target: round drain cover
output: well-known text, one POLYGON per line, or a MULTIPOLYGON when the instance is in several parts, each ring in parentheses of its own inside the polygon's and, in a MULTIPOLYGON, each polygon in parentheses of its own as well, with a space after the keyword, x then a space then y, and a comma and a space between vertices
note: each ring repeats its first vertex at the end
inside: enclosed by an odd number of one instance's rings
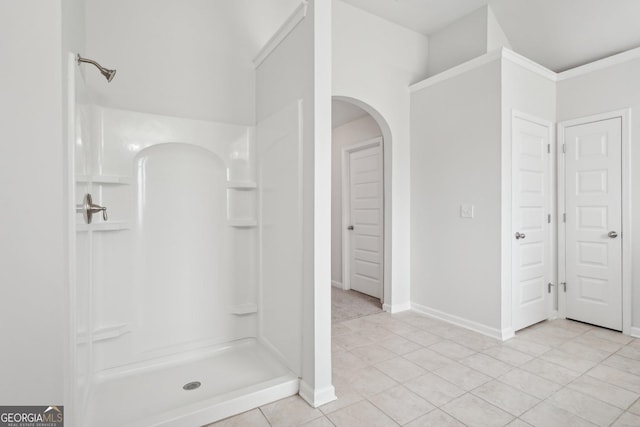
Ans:
POLYGON ((193 381, 188 383, 183 386, 183 389, 188 391, 197 389, 198 388, 201 386, 201 382, 197 381, 193 381))

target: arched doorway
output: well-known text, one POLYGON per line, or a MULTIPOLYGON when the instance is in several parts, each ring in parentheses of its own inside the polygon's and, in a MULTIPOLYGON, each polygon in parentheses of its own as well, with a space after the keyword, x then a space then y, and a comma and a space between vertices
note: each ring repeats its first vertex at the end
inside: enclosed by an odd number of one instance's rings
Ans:
POLYGON ((374 308, 367 307, 364 301, 341 301, 340 292, 334 292, 335 296, 332 315, 333 321, 341 321, 373 313, 381 308, 388 309, 391 302, 391 156, 391 135, 388 124, 373 107, 357 99, 335 96, 332 103, 332 287, 345 291, 354 290, 363 294, 363 300, 369 299, 374 308), (360 176, 367 178, 367 182, 359 181, 357 188, 352 180, 357 180, 355 169, 361 165, 371 168, 378 162, 378 170, 365 169, 360 176), (357 192, 361 200, 354 198, 357 192), (380 216, 376 214, 379 205, 380 216), (357 206, 363 207, 359 212, 357 206))

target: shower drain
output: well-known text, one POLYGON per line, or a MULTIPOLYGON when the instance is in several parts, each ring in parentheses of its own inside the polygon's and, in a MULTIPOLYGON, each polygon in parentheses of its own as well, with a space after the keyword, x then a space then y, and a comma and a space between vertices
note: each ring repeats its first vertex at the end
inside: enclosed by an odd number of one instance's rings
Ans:
POLYGON ((197 389, 198 388, 201 386, 201 382, 197 381, 193 381, 188 383, 183 386, 183 389, 188 391, 197 389))

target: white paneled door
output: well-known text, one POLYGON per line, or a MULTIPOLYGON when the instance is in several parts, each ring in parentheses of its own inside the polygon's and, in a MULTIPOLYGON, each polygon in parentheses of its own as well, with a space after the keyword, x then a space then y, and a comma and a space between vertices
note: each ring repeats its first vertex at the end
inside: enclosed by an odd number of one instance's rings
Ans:
POLYGON ((383 295, 383 213, 384 199, 383 162, 382 140, 379 138, 368 142, 356 148, 349 148, 346 152, 348 173, 344 174, 348 180, 347 188, 348 198, 348 219, 344 232, 348 234, 349 248, 346 268, 351 289, 382 299, 383 295))
POLYGON ((551 250, 550 215, 551 190, 550 183, 550 146, 551 124, 541 121, 514 116, 512 123, 512 270, 513 326, 515 331, 549 318, 550 311, 549 285, 551 273, 551 250))
POLYGON ((564 128, 565 157, 566 269, 565 317, 616 330, 622 330, 622 179, 621 174, 622 118, 616 118, 571 126, 564 128))

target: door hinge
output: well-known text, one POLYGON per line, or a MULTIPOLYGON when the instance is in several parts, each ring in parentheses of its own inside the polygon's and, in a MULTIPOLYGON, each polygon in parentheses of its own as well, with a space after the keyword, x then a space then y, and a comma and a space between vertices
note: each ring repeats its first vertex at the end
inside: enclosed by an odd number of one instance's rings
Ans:
POLYGON ((551 214, 548 214, 547 218, 548 220, 549 225, 551 222, 551 214))
POLYGON ((563 222, 566 223, 566 213, 563 213, 563 222))
POLYGON ((553 286, 557 286, 551 282, 549 282, 548 285, 548 293, 551 293, 551 287, 553 286))
POLYGON ((565 153, 566 153, 566 146, 563 142, 562 147, 562 152, 565 153))
POLYGON ((547 146, 547 151, 550 155, 551 152, 551 148, 549 143, 547 146))

